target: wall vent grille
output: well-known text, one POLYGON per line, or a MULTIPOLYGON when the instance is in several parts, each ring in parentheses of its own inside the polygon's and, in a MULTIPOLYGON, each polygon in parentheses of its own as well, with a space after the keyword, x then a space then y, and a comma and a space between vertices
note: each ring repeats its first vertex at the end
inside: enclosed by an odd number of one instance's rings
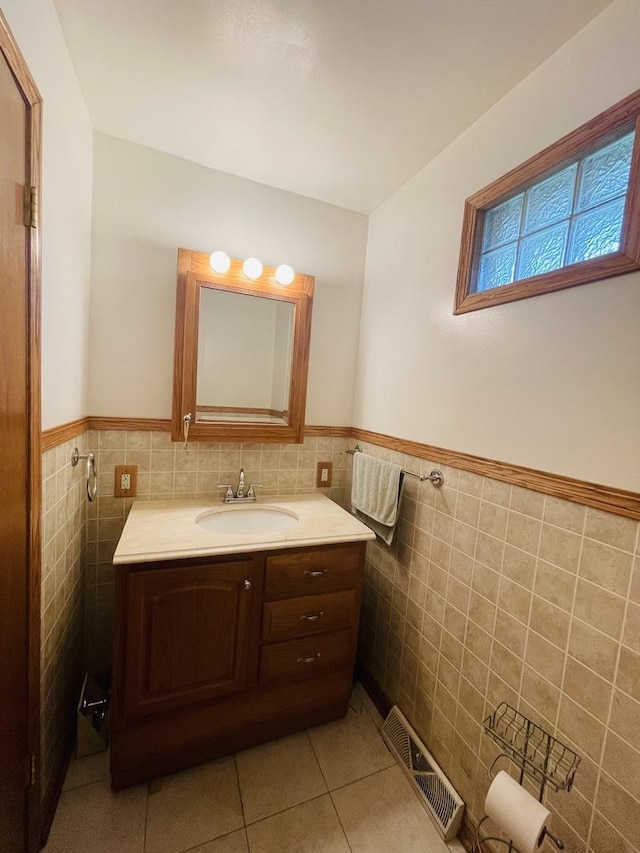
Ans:
POLYGON ((383 737, 405 773, 416 788, 420 800, 446 842, 455 837, 460 829, 464 808, 464 803, 397 706, 393 706, 382 727, 383 737))

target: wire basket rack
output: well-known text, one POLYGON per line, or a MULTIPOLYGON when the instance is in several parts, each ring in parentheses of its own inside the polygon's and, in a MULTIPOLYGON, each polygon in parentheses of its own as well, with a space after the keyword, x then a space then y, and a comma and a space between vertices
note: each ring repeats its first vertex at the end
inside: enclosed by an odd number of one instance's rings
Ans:
POLYGON ((556 791, 571 790, 580 758, 573 750, 552 736, 506 702, 502 702, 492 714, 483 721, 484 730, 523 771, 542 785, 549 785, 556 791))

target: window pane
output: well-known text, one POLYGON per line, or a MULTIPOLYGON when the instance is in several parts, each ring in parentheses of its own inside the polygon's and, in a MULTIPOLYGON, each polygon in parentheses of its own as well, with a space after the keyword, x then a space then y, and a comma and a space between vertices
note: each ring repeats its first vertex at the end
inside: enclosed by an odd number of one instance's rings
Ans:
POLYGON ((586 158, 583 162, 580 181, 577 210, 584 210, 626 192, 628 184, 635 133, 631 133, 586 158))
POLYGON ((482 251, 488 250, 516 239, 519 233, 522 207, 524 194, 521 194, 488 211, 485 216, 482 251))
POLYGON ((569 254, 567 262, 570 264, 604 255, 616 251, 619 247, 625 202, 623 198, 576 217, 572 226, 569 254))
POLYGON ((539 230, 548 225, 569 217, 572 207, 577 164, 573 164, 550 178, 530 188, 527 193, 524 233, 528 233, 539 230))
POLYGON ((516 278, 517 280, 537 275, 557 269, 562 266, 568 230, 568 222, 565 222, 523 239, 521 245, 516 278))
POLYGON ((514 272, 516 253, 516 244, 514 244, 486 254, 481 257, 477 283, 477 292, 501 286, 512 282, 514 278, 514 272))

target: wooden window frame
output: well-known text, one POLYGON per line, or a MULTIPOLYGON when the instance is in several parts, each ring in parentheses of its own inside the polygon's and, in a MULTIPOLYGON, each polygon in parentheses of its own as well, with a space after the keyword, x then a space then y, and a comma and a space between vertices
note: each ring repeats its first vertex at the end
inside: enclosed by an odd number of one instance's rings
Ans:
POLYGON ((640 89, 562 138, 467 199, 465 203, 455 301, 454 314, 461 314, 640 270, 640 89), (615 252, 481 292, 475 292, 486 212, 562 169, 629 132, 636 131, 619 250, 615 252))

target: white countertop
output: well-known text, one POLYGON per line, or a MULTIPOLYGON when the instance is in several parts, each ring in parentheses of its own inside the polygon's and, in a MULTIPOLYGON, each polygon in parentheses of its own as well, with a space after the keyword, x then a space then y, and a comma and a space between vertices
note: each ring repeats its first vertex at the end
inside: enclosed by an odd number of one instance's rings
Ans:
POLYGON ((300 519, 295 526, 278 532, 245 534, 212 532, 196 524, 196 518, 204 513, 235 506, 203 499, 176 501, 137 501, 131 509, 113 559, 114 564, 121 564, 227 554, 374 539, 375 533, 325 495, 310 495, 260 498, 254 503, 243 505, 249 507, 277 507, 294 514, 300 519))

